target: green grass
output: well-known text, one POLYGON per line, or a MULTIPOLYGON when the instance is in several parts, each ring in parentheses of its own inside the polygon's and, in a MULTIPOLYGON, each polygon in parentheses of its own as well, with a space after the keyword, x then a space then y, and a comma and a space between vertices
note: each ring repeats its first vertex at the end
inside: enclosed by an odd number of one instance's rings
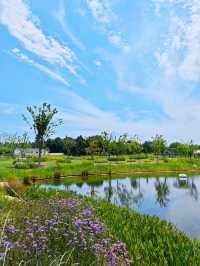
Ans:
POLYGON ((134 261, 133 265, 140 266, 147 266, 151 265, 158 266, 164 265, 169 266, 190 266, 200 265, 200 243, 185 236, 185 234, 177 230, 172 224, 165 221, 162 221, 158 218, 140 214, 134 211, 124 208, 117 207, 105 201, 97 201, 84 197, 80 197, 72 193, 44 190, 38 190, 32 187, 27 193, 27 197, 33 199, 50 198, 71 196, 75 195, 75 197, 82 198, 87 203, 92 204, 95 208, 96 215, 100 218, 107 227, 109 234, 113 236, 114 239, 126 243, 130 258, 134 261))
POLYGON ((156 158, 152 159, 152 158, 142 160, 140 159, 134 159, 134 162, 130 162, 128 157, 123 157, 127 160, 123 162, 107 162, 107 159, 104 157, 99 157, 91 158, 94 160, 86 160, 92 157, 72 157, 67 159, 61 158, 46 158, 46 161, 42 163, 42 168, 24 169, 15 169, 13 166, 13 159, 10 158, 6 159, 0 159, 0 180, 7 180, 8 178, 17 177, 18 179, 22 179, 25 177, 34 178, 38 178, 53 177, 55 172, 60 172, 61 176, 74 175, 80 175, 85 172, 89 174, 93 174, 97 176, 100 174, 113 173, 111 174, 120 173, 131 173, 143 171, 150 172, 183 170, 200 169, 200 160, 196 159, 183 159, 183 158, 163 160, 161 159, 157 160, 156 158), (98 161, 103 163, 97 163, 98 161))

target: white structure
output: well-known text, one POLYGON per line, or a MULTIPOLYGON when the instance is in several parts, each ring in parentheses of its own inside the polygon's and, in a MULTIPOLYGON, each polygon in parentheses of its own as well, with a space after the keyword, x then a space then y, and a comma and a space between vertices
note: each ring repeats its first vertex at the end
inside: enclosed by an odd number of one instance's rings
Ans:
MULTIPOLYGON (((35 148, 28 148, 24 149, 19 148, 15 149, 14 154, 14 156, 28 156, 39 155, 39 149, 35 148)), ((47 155, 49 154, 48 150, 43 149, 42 151, 42 155, 47 155)))
POLYGON ((194 155, 199 156, 200 156, 200 150, 195 150, 194 153, 194 155))
POLYGON ((64 156, 64 153, 48 153, 49 156, 64 156))

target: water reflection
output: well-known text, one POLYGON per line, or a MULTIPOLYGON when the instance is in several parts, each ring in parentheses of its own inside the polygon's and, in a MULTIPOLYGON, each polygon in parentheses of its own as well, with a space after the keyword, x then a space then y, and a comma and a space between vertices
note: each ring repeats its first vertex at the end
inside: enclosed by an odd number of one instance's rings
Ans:
POLYGON ((156 197, 156 202, 159 203, 160 207, 166 207, 168 204, 170 200, 169 197, 170 192, 169 187, 167 183, 167 178, 164 178, 164 181, 163 181, 159 179, 157 179, 155 183, 156 197))
POLYGON ((186 180, 182 180, 176 177, 166 177, 154 178, 150 177, 138 178, 129 178, 109 179, 105 181, 94 181, 84 180, 79 184, 64 185, 57 182, 52 184, 41 185, 41 187, 64 190, 72 190, 83 195, 91 196, 95 198, 102 198, 119 206, 124 206, 137 211, 143 214, 156 215, 163 219, 171 221, 180 229, 186 232, 190 236, 200 239, 200 201, 199 197, 200 177, 196 176, 194 177, 190 177, 186 180))
POLYGON ((176 180, 174 183, 174 187, 187 191, 188 191, 188 192, 192 199, 196 200, 197 202, 198 198, 198 189, 196 185, 193 177, 189 178, 188 178, 184 180, 182 180, 178 178, 176 180))

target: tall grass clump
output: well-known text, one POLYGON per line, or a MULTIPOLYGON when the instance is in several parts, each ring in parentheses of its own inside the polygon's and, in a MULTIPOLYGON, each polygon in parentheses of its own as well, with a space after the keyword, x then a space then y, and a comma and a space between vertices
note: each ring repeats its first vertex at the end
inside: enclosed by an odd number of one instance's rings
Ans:
POLYGON ((179 231, 170 223, 163 221, 156 217, 152 217, 147 215, 142 215, 126 208, 120 208, 106 202, 99 202, 97 203, 93 201, 95 205, 97 213, 113 235, 125 243, 126 243, 131 258, 136 266, 162 265, 179 266, 200 265, 200 243, 185 236, 185 234, 179 231))

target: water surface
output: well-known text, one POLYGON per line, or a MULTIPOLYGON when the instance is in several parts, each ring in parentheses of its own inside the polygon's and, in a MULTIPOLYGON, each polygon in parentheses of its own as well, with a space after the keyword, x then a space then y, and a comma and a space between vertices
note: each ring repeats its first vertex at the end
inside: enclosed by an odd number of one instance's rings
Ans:
POLYGON ((95 198, 101 198, 120 206, 125 206, 133 210, 135 210, 143 214, 155 215, 163 219, 170 221, 176 225, 178 229, 184 231, 187 235, 200 240, 200 200, 199 196, 200 186, 200 176, 194 176, 183 182, 176 177, 144 178, 122 178, 91 183, 86 182, 80 185, 74 184, 68 185, 60 184, 56 185, 50 184, 41 185, 41 187, 52 189, 67 190, 71 190, 81 194, 82 195, 91 196, 95 198))

